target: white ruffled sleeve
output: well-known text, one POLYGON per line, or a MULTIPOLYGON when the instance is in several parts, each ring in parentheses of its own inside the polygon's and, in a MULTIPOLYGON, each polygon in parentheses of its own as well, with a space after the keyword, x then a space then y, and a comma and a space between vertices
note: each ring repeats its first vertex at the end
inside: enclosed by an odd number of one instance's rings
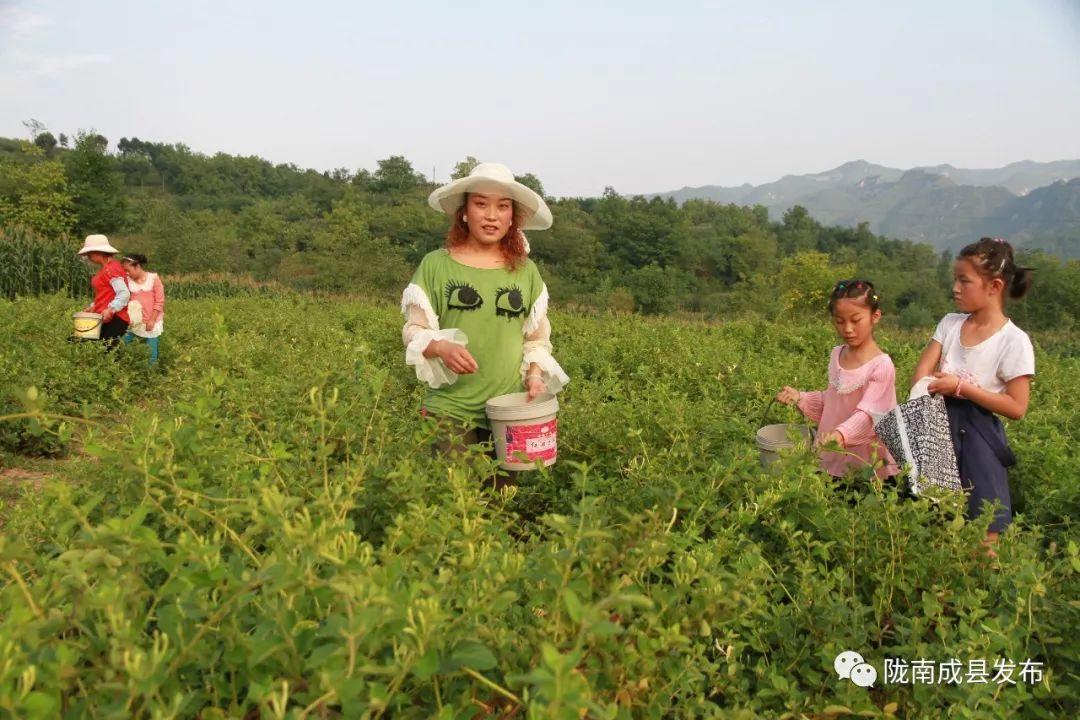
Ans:
POLYGON ((547 313, 549 298, 547 289, 545 284, 523 327, 524 336, 523 355, 520 371, 523 383, 530 365, 536 362, 542 373, 542 378, 550 393, 559 393, 570 380, 552 354, 553 347, 550 341, 551 328, 547 313))
POLYGON ((441 358, 426 358, 423 353, 433 340, 444 340, 464 346, 469 342, 465 333, 459 329, 453 328, 440 330, 438 318, 422 288, 415 284, 411 284, 403 292, 401 310, 407 319, 401 333, 404 341, 406 364, 415 368, 417 378, 434 389, 455 383, 458 375, 445 366, 441 358))
POLYGON ((458 379, 458 375, 445 366, 441 358, 428 358, 423 355, 424 351, 433 340, 444 340, 464 346, 468 344, 468 337, 459 329, 452 328, 444 330, 423 329, 414 333, 406 348, 406 364, 415 367, 417 379, 428 384, 431 388, 440 388, 454 383, 458 379))

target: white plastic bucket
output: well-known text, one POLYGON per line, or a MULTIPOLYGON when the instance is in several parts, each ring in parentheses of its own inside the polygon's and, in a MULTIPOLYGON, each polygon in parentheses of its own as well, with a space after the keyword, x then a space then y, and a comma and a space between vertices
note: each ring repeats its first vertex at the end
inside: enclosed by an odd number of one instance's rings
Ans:
POLYGON ((103 316, 98 313, 77 312, 73 314, 73 335, 78 338, 96 340, 100 339, 101 329, 103 316))
POLYGON ((797 437, 810 441, 811 437, 809 426, 799 424, 772 424, 760 428, 757 432, 756 439, 762 466, 766 469, 779 458, 779 451, 793 448, 796 444, 790 438, 790 434, 794 433, 797 437))
POLYGON ((539 394, 530 403, 525 392, 497 396, 486 401, 486 409, 498 459, 504 469, 517 471, 535 469, 537 459, 545 466, 553 465, 557 458, 557 433, 558 425, 556 417, 559 407, 555 395, 550 393, 539 394))

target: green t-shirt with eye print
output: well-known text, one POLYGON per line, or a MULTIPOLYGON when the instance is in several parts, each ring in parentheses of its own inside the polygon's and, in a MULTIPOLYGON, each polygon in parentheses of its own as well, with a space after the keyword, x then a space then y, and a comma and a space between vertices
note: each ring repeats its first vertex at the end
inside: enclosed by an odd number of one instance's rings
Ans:
POLYGON ((460 375, 455 383, 438 389, 427 388, 423 404, 426 410, 437 416, 449 416, 486 428, 485 402, 491 397, 523 390, 520 373, 523 351, 523 327, 544 285, 535 263, 527 258, 514 273, 504 268, 485 269, 471 267, 455 261, 445 248, 426 254, 411 280, 425 292, 439 321, 441 329, 458 328, 469 338, 467 348, 476 361, 479 369, 474 373, 460 375))

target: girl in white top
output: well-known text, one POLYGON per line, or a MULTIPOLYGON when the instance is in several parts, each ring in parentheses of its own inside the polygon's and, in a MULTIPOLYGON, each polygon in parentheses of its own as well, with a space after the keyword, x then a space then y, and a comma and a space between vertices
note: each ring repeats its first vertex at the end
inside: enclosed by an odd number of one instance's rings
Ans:
POLYGON ((1032 283, 1032 270, 1016 266, 1012 246, 1002 239, 984 238, 962 249, 954 265, 953 297, 959 313, 949 313, 941 320, 915 368, 913 383, 928 382, 927 392, 945 395, 961 478, 969 497, 969 515, 976 516, 982 511, 984 502, 997 501, 1003 506, 989 526, 986 542, 988 553, 994 556, 993 545, 1012 517, 1006 467, 1015 462, 996 414, 1016 420, 1026 415, 1035 367, 1033 348, 1029 337, 1004 314, 1006 298, 1022 298, 1032 283))

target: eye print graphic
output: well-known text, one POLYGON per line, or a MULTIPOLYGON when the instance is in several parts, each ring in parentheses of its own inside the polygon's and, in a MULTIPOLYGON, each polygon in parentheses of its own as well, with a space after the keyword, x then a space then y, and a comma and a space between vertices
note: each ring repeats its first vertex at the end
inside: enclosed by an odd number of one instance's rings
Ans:
POLYGON ((483 301, 476 289, 467 283, 463 283, 452 281, 446 286, 445 293, 448 309, 467 310, 474 310, 478 309, 483 305, 483 301))
POLYGON ((509 319, 523 315, 525 312, 521 290, 515 284, 507 287, 499 288, 496 293, 495 299, 496 315, 505 317, 509 319))

